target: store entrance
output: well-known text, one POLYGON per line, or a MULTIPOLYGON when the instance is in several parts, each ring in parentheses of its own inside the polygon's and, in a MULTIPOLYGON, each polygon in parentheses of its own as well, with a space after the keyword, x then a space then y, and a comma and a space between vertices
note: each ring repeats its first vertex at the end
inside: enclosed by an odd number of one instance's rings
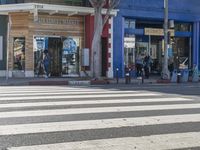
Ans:
POLYGON ((47 50, 50 57, 50 59, 49 72, 51 77, 66 77, 71 76, 69 77, 74 77, 79 75, 79 53, 80 45, 81 41, 79 37, 68 37, 64 38, 58 37, 49 37, 35 36, 34 39, 34 70, 35 76, 42 76, 44 75, 44 71, 42 63, 44 55, 44 51, 46 51, 47 50))
POLYGON ((51 76, 58 77, 56 76, 61 76, 62 68, 62 43, 61 38, 49 37, 48 42, 48 51, 51 58, 50 69, 51 76))
POLYGON ((106 77, 107 67, 108 66, 107 61, 107 49, 108 45, 107 47, 108 42, 107 44, 107 38, 102 38, 102 76, 105 77, 106 77))

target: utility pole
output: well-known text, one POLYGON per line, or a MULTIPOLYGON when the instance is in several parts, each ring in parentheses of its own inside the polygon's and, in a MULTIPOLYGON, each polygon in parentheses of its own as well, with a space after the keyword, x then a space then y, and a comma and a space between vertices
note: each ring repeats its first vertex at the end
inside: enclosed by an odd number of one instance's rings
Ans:
POLYGON ((162 68, 162 79, 170 79, 170 74, 168 68, 168 0, 164 0, 164 62, 162 68))

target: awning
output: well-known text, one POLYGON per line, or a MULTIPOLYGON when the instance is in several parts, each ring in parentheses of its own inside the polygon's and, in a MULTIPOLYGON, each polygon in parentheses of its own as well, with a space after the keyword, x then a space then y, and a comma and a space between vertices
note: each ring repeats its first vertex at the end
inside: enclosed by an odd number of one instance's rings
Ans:
MULTIPOLYGON (((7 15, 11 12, 29 12, 34 14, 35 17, 39 12, 44 13, 49 13, 50 15, 57 14, 66 14, 70 16, 73 15, 93 15, 94 13, 94 8, 90 7, 71 6, 61 5, 49 4, 35 3, 23 3, 19 4, 12 4, 0 5, 0 15, 7 15)), ((118 11, 118 10, 115 9, 111 11, 111 16, 116 16, 118 11)), ((106 14, 106 9, 103 9, 102 12, 102 14, 106 14)))

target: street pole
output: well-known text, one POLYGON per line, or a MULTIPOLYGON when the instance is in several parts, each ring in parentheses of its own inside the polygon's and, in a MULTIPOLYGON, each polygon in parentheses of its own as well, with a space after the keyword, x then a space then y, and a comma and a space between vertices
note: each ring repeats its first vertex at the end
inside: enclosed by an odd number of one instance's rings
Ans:
POLYGON ((7 32, 7 46, 6 61, 6 82, 8 82, 9 76, 9 57, 10 45, 10 41, 9 43, 10 39, 10 33, 11 23, 11 19, 9 15, 9 19, 7 29, 8 27, 7 32))
POLYGON ((168 68, 168 0, 164 0, 164 61, 162 69, 162 79, 170 79, 170 74, 168 68))

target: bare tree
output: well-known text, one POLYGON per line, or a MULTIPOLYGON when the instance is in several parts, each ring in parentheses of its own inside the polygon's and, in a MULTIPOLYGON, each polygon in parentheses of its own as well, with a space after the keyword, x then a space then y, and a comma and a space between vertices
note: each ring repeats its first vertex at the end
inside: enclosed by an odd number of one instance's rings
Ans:
POLYGON ((94 32, 92 44, 92 50, 91 55, 92 53, 91 62, 91 68, 92 76, 96 78, 97 78, 101 77, 102 61, 101 57, 102 53, 101 48, 101 37, 104 25, 105 25, 108 20, 109 19, 111 10, 115 8, 119 3, 120 0, 89 0, 91 4, 94 9, 94 32), (102 9, 105 8, 107 9, 107 11, 105 15, 102 15, 102 9))

